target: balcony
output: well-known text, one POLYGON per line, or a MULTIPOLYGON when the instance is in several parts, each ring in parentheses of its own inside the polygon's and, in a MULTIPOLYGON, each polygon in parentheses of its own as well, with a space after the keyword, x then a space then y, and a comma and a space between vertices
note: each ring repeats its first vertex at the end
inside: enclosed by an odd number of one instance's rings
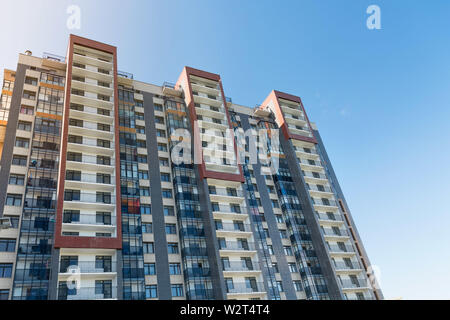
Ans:
POLYGON ((88 123, 84 123, 84 126, 80 127, 80 126, 69 125, 68 135, 69 134, 71 134, 85 136, 96 138, 111 140, 114 138, 114 127, 110 125, 110 129, 109 131, 105 130, 99 130, 91 125, 89 127, 88 123))
POLYGON ((322 231, 322 232, 324 236, 327 240, 340 240, 344 239, 345 240, 349 238, 349 234, 348 234, 347 230, 337 229, 335 230, 327 228, 323 228, 322 231))
POLYGON ((71 275, 74 273, 69 270, 76 269, 77 273, 78 271, 82 274, 99 274, 99 273, 103 274, 107 273, 114 274, 117 272, 117 261, 101 261, 103 262, 95 261, 76 261, 69 263, 65 262, 60 262, 59 272, 59 276, 67 275, 71 275))
POLYGON ((351 261, 347 263, 343 261, 338 261, 334 263, 336 271, 348 271, 361 272, 362 270, 358 263, 359 262, 351 261))
POLYGON ((259 267, 259 262, 255 261, 230 261, 228 262, 224 262, 222 263, 223 271, 227 273, 227 277, 228 276, 232 274, 249 273, 256 274, 261 272, 260 268, 259 267))
POLYGON ((218 110, 219 111, 214 110, 213 107, 206 105, 202 105, 198 106, 198 104, 195 108, 196 112, 197 115, 201 115, 206 117, 210 117, 220 119, 225 119, 225 112, 223 108, 221 106, 220 108, 216 107, 218 110))
POLYGON ((338 205, 336 201, 335 200, 327 199, 323 198, 325 199, 312 198, 313 203, 315 208, 318 209, 325 210, 329 210, 333 209, 334 210, 338 210, 338 205))
POLYGON ((220 95, 220 91, 217 84, 215 84, 215 88, 210 86, 203 85, 198 83, 192 83, 191 81, 191 86, 193 91, 200 92, 211 95, 218 96, 220 95))
POLYGON ((81 77, 93 79, 98 81, 111 83, 113 82, 113 78, 112 74, 108 74, 102 73, 92 70, 90 70, 86 68, 82 68, 78 66, 72 66, 72 75, 81 77))
POLYGON ((91 139, 85 138, 83 138, 83 143, 72 143, 70 142, 66 145, 68 145, 68 151, 79 152, 77 153, 84 152, 94 154, 102 155, 106 156, 110 156, 110 157, 114 155, 114 149, 110 148, 113 146, 113 142, 110 142, 110 147, 108 148, 109 147, 104 147, 100 145, 95 141, 91 139))
POLYGON ((73 118, 83 120, 94 121, 98 122, 112 125, 114 120, 113 116, 113 112, 110 113, 110 116, 99 114, 98 113, 97 108, 89 107, 84 107, 83 110, 70 109, 70 115, 69 113, 70 118, 73 118))
POLYGON ((342 225, 344 222, 342 216, 341 217, 340 213, 328 214, 322 213, 318 213, 317 216, 320 222, 324 224, 338 225, 342 225))
POLYGON ((350 245, 341 245, 343 246, 328 244, 330 254, 343 255, 348 256, 346 255, 350 255, 350 256, 355 254, 355 252, 352 246, 350 245))
POLYGON ((83 192, 73 194, 71 197, 65 195, 64 200, 64 209, 97 209, 114 210, 115 206, 115 195, 99 195, 95 193, 83 192))
POLYGON ((110 101, 107 101, 95 98, 77 94, 71 93, 70 100, 71 103, 74 103, 87 106, 98 108, 106 109, 111 111, 113 109, 114 103, 110 101))
POLYGON ((97 58, 84 55, 76 53, 75 54, 74 52, 73 57, 74 62, 86 65, 90 65, 98 67, 102 69, 108 70, 111 71, 113 67, 112 62, 108 62, 102 59, 103 60, 101 60, 97 58))
POLYGON ((249 224, 231 223, 216 223, 215 227, 217 236, 222 237, 230 236, 243 237, 250 237, 252 236, 252 232, 249 224))
POLYGON ((361 279, 358 278, 354 279, 341 279, 341 282, 343 290, 348 290, 362 288, 370 288, 370 285, 366 279, 361 279))
POLYGON ((285 105, 281 104, 280 106, 283 112, 287 114, 287 113, 295 115, 300 117, 304 117, 303 112, 300 106, 299 105, 295 107, 293 105, 292 107, 285 105))
POLYGON ((91 190, 106 191, 112 192, 115 188, 115 176, 106 177, 106 178, 98 176, 97 174, 87 173, 82 173, 78 176, 69 176, 71 177, 66 176, 65 181, 65 187, 70 189, 74 188, 75 189, 91 190))
POLYGON ((243 191, 241 190, 235 190, 231 191, 224 189, 216 189, 215 191, 211 190, 210 191, 210 198, 212 202, 222 202, 229 203, 227 202, 237 203, 241 204, 244 200, 243 191))
POLYGON ((316 185, 309 184, 308 189, 311 195, 324 196, 332 196, 333 194, 333 192, 330 187, 325 185, 320 187, 319 187, 316 185))
POLYGON ((114 173, 115 167, 110 164, 114 164, 114 158, 108 164, 104 164, 105 162, 97 161, 97 156, 83 155, 79 161, 74 159, 72 160, 67 160, 66 167, 67 170, 88 170, 95 171, 99 173, 114 173))
POLYGON ((320 160, 313 160, 309 161, 305 159, 298 159, 300 165, 302 169, 307 170, 317 171, 321 171, 324 169, 320 160))
POLYGON ((117 287, 100 288, 96 287, 82 287, 79 289, 69 289, 60 287, 58 290, 58 300, 117 300, 117 287))
POLYGON ((100 94, 108 96, 113 96, 114 91, 113 90, 112 86, 108 87, 100 85, 97 84, 99 83, 84 81, 80 81, 84 78, 77 79, 79 78, 72 79, 71 86, 71 87, 79 90, 91 92, 96 94, 100 94))
MULTIPOLYGON (((212 212, 213 210, 213 215, 215 219, 223 219, 221 218, 229 219, 238 220, 242 221, 247 219, 248 217, 247 213, 245 211, 239 212, 238 212, 230 206, 228 205, 224 205, 221 204, 217 207, 213 207, 212 212)), ((243 209, 241 208, 241 210, 245 210, 243 209)))
POLYGON ((219 242, 219 250, 222 251, 231 251, 243 253, 248 252, 252 252, 256 253, 256 248, 254 243, 252 242, 241 242, 231 241, 228 241, 224 242, 219 242))
POLYGON ((243 294, 256 294, 254 293, 264 294, 266 293, 264 287, 263 283, 257 282, 241 282, 237 283, 227 283, 227 288, 226 286, 227 293, 228 295, 243 294))
POLYGON ((176 89, 174 83, 166 82, 164 82, 162 88, 163 93, 166 95, 170 95, 180 97, 182 96, 183 92, 181 89, 176 89))
POLYGON ((303 169, 303 174, 306 180, 308 180, 313 183, 320 183, 324 184, 328 182, 328 180, 325 174, 321 173, 314 172, 314 174, 310 171, 304 171, 303 169))
POLYGON ((74 232, 81 231, 93 231, 109 233, 113 233, 116 227, 114 223, 116 220, 116 216, 114 215, 111 216, 109 223, 103 222, 96 217, 98 216, 91 214, 80 214, 78 218, 72 218, 72 219, 64 217, 63 224, 63 231, 76 231, 74 232))

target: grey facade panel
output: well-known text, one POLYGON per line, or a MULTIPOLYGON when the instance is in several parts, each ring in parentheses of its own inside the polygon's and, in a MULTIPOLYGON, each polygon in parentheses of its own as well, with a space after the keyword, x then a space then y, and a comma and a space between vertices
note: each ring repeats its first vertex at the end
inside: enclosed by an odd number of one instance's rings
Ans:
POLYGON ((341 300, 343 298, 333 266, 331 264, 331 259, 325 246, 325 241, 321 233, 318 220, 305 183, 298 160, 290 140, 285 139, 284 135, 280 135, 280 143, 284 151, 295 187, 302 205, 302 210, 309 230, 311 234, 311 238, 313 242, 316 253, 319 260, 323 275, 327 283, 330 298, 334 300, 341 300))
POLYGON ((8 184, 7 181, 8 181, 15 142, 17 126, 21 103, 25 78, 25 73, 28 68, 26 65, 18 64, 17 67, 16 74, 10 108, 4 144, 2 154, 2 158, 0 162, 0 181, 3 181, 0 184, 0 217, 2 217, 6 200, 6 196, 8 184))
MULTIPOLYGON (((261 201, 264 211, 264 216, 267 222, 268 230, 272 243, 273 251, 276 257, 285 295, 287 299, 296 300, 297 297, 293 282, 281 240, 275 216, 273 212, 272 205, 268 190, 266 185, 264 176, 260 174, 261 166, 259 159, 258 162, 252 165, 260 196, 261 201)), ((248 115, 240 114, 241 124, 244 131, 251 129, 248 115)), ((256 143, 253 137, 250 137, 250 144, 256 143)), ((264 279, 266 287, 268 279, 264 279)))
POLYGON ((161 181, 160 174, 155 121, 153 98, 153 94, 145 92, 143 92, 144 102, 144 118, 146 129, 146 140, 148 153, 147 158, 149 170, 150 187, 152 212, 152 220, 154 236, 154 244, 157 276, 158 298, 162 300, 168 300, 172 299, 171 290, 169 269, 168 250, 167 241, 165 231, 165 222, 163 206, 161 181))

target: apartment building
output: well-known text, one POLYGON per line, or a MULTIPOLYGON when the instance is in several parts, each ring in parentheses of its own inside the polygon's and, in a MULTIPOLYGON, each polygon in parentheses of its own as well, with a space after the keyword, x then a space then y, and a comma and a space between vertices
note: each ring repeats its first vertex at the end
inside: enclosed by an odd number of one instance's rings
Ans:
POLYGON ((0 167, 0 299, 23 300, 66 300, 115 299, 119 300, 186 299, 280 299, 383 299, 382 293, 370 273, 370 263, 316 126, 309 121, 300 97, 273 90, 255 109, 238 105, 226 96, 220 75, 185 66, 176 82, 156 85, 134 80, 132 74, 117 70, 117 47, 71 35, 66 58, 45 53, 41 59, 28 52, 19 55, 17 70, 5 70, 0 109, 0 140, 2 151, 0 167))

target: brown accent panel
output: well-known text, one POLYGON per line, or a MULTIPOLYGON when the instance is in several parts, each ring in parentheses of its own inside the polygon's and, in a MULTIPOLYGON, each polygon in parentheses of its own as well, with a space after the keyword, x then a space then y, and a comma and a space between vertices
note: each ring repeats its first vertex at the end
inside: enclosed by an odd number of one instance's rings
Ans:
POLYGON ((314 143, 316 144, 317 142, 308 117, 300 97, 295 96, 275 90, 274 89, 264 101, 261 106, 262 107, 267 106, 272 101, 275 108, 271 110, 274 112, 277 123, 281 129, 283 134, 286 139, 292 139, 314 143), (279 101, 280 98, 294 102, 299 103, 303 113, 305 116, 308 126, 313 137, 307 137, 291 133, 288 128, 284 116, 284 114, 280 106, 279 101))
POLYGON ((136 133, 136 129, 132 128, 125 127, 121 126, 119 126, 119 131, 124 131, 134 133, 136 133))
MULTIPOLYGON (((51 84, 48 84, 43 82, 39 82, 39 86, 40 86, 48 88, 57 90, 61 90, 61 91, 65 89, 63 88, 65 87, 51 84)), ((67 79, 66 80, 67 82, 67 79)))
MULTIPOLYGON (((200 137, 198 128, 195 124, 197 119, 193 94, 189 76, 192 75, 210 80, 217 81, 219 85, 222 96, 228 123, 230 129, 232 129, 231 122, 225 97, 221 80, 219 75, 185 66, 176 84, 176 87, 181 86, 182 82, 188 91, 186 98, 186 104, 189 109, 189 116, 194 137, 194 145, 197 146, 201 145, 200 137)), ((201 148, 194 148, 194 152, 196 152, 196 157, 201 158, 201 164, 198 165, 200 177, 202 179, 209 178, 213 178, 232 181, 241 182, 245 181, 242 170, 242 166, 238 163, 239 174, 225 173, 207 170, 203 157, 202 150, 201 148)), ((238 159, 237 154, 237 145, 235 140, 233 141, 236 160, 238 159)))
POLYGON ((39 112, 36 112, 36 116, 47 118, 58 120, 62 120, 63 118, 62 116, 58 115, 51 114, 39 112))
POLYGON ((120 163, 119 140, 119 120, 118 111, 117 62, 117 51, 116 47, 73 35, 70 35, 69 44, 67 54, 66 86, 65 91, 65 109, 62 126, 63 130, 62 134, 60 160, 60 167, 58 181, 57 202, 55 235, 55 248, 97 248, 118 249, 122 248, 121 202, 120 191, 120 163), (116 184, 116 228, 117 236, 113 238, 86 237, 68 236, 62 236, 62 221, 64 197, 64 189, 66 165, 67 143, 69 116, 73 56, 74 44, 76 44, 112 54, 114 58, 114 85, 115 107, 115 132, 116 184))
POLYGON ((5 95, 12 96, 12 91, 6 90, 2 90, 2 95, 5 95))

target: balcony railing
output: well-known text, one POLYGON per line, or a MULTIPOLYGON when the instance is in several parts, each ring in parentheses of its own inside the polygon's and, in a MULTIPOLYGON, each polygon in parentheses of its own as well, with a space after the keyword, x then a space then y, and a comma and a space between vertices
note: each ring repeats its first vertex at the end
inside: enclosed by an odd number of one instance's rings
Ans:
POLYGON ((60 262, 60 266, 59 271, 61 273, 71 273, 71 269, 77 269, 81 273, 106 273, 117 272, 117 262, 115 261, 106 262, 86 261, 79 261, 77 262, 60 262))
POLYGON ((83 287, 79 289, 58 288, 58 300, 91 300, 112 299, 117 299, 117 287, 102 288, 90 287, 83 287))
POLYGON ((329 201, 321 200, 323 199, 312 198, 314 206, 315 205, 332 206, 333 206, 337 207, 338 205, 336 201, 335 200, 331 200, 327 199, 329 201))
POLYGON ((341 215, 339 214, 330 214, 330 215, 323 213, 318 213, 317 215, 320 220, 338 221, 343 221, 343 219, 341 215))
POLYGON ((163 87, 172 88, 170 89, 175 89, 175 83, 169 82, 165 82, 167 81, 163 82, 163 87))
POLYGON ((217 212, 233 214, 247 214, 246 210, 245 212, 245 206, 244 208, 240 207, 241 212, 236 212, 236 210, 232 207, 228 205, 223 205, 221 204, 217 207, 213 207, 213 212, 217 212))
POLYGON ((255 244, 252 242, 241 242, 227 241, 224 243, 222 242, 221 244, 219 241, 219 249, 222 250, 241 250, 243 251, 256 250, 255 244))
POLYGON ((65 63, 65 57, 50 53, 44 52, 43 54, 43 58, 46 59, 55 61, 63 63, 65 63))
POLYGON ((347 230, 338 229, 336 230, 325 228, 323 229, 322 230, 323 234, 329 236, 340 236, 345 237, 343 236, 348 236, 348 234, 347 230))
POLYGON ((340 246, 338 245, 328 245, 330 252, 335 252, 344 253, 348 252, 349 253, 353 253, 354 251, 353 247, 349 245, 340 246))
POLYGON ((72 196, 65 195, 64 200, 65 201, 80 202, 93 203, 114 204, 115 204, 115 195, 98 195, 95 193, 93 193, 82 192, 78 195, 72 196))
POLYGON ((265 291, 263 283, 256 282, 248 283, 243 282, 239 283, 227 284, 227 293, 232 294, 248 293, 263 292, 265 291))
POLYGON ((354 280, 348 279, 343 279, 345 280, 341 280, 342 287, 345 289, 363 288, 370 287, 370 285, 366 279, 352 279, 354 280))
POLYGON ((96 215, 85 214, 81 214, 76 218, 72 217, 70 218, 65 216, 63 219, 63 223, 82 224, 92 225, 107 226, 112 226, 112 221, 116 221, 116 217, 112 215, 108 222, 98 220, 102 218, 96 216, 96 215))
POLYGON ((108 177, 104 177, 98 176, 95 174, 83 173, 79 176, 71 176, 66 174, 66 176, 65 180, 68 181, 75 181, 89 183, 106 184, 110 184, 115 180, 114 176, 108 177))
POLYGON ((241 190, 230 191, 225 189, 216 189, 215 191, 213 190, 209 190, 209 194, 212 195, 224 196, 235 197, 243 197, 243 191, 241 190))
POLYGON ((216 230, 219 231, 241 232, 251 232, 251 229, 249 224, 241 224, 235 223, 237 224, 231 223, 216 223, 215 226, 216 230))
POLYGON ((252 271, 260 271, 259 264, 257 261, 230 261, 228 262, 224 262, 222 263, 223 269, 223 271, 245 271, 243 272, 252 271))
POLYGON ((318 179, 327 179, 327 177, 323 174, 321 173, 317 173, 317 175, 313 175, 313 173, 309 171, 304 171, 304 176, 306 177, 318 179))
POLYGON ((134 77, 132 73, 130 73, 122 71, 117 71, 117 75, 121 77, 133 80, 134 77))
POLYGON ((348 270, 361 269, 361 268, 358 263, 353 261, 346 263, 342 261, 337 261, 339 262, 334 262, 335 268, 338 270, 348 270))
POLYGON ((332 193, 332 191, 330 187, 326 186, 322 186, 322 188, 320 188, 315 185, 313 185, 309 184, 308 189, 309 190, 321 192, 325 192, 332 193))

